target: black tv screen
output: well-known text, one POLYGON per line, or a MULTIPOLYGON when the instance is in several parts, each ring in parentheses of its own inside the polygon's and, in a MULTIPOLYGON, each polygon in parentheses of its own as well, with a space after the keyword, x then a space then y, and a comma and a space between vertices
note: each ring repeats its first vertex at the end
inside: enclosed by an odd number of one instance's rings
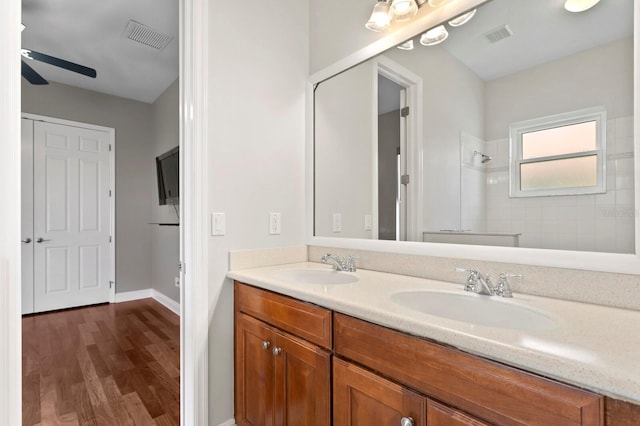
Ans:
POLYGON ((179 147, 177 147, 157 157, 156 158, 156 165, 158 186, 159 200, 159 205, 175 204, 179 204, 179 147))

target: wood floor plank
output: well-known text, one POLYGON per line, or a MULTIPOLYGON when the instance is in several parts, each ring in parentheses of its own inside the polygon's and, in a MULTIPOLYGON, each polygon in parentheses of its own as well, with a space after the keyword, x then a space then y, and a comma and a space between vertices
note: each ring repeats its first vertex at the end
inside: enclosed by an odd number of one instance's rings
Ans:
POLYGON ((102 305, 27 316, 23 317, 23 426, 75 425, 179 425, 179 317, 150 298, 145 300, 111 305, 102 305))

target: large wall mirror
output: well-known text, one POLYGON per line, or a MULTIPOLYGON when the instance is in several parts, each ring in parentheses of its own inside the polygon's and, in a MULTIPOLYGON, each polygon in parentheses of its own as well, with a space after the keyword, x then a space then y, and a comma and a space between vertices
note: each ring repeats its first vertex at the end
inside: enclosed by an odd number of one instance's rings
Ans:
POLYGON ((314 185, 313 236, 320 237, 421 242, 563 250, 575 252, 635 254, 634 117, 634 0, 604 0, 583 13, 569 13, 558 0, 494 0, 482 5, 465 25, 443 24, 449 37, 432 46, 424 33, 323 81, 314 82, 314 185))

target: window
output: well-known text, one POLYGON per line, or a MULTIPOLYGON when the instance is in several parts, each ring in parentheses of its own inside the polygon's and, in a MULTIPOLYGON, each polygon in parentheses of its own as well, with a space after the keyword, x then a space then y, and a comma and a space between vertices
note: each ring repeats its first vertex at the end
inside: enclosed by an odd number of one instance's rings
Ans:
POLYGON ((510 145, 511 151, 510 174, 510 197, 520 197, 590 194, 606 192, 605 154, 606 114, 605 108, 597 107, 515 123, 510 126, 510 145))

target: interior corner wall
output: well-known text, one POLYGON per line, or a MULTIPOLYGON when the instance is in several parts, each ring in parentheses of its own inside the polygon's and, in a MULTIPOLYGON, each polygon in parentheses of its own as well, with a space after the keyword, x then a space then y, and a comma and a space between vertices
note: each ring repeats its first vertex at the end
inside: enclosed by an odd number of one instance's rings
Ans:
POLYGON ((144 103, 51 82, 48 86, 35 86, 22 81, 22 112, 29 113, 102 126, 115 128, 116 150, 116 292, 121 293, 149 288, 151 283, 151 258, 149 249, 151 238, 149 207, 151 200, 149 185, 154 173, 152 158, 151 139, 151 105, 144 103))
POLYGON ((212 0, 209 9, 209 108, 208 174, 208 212, 222 212, 226 214, 226 235, 209 237, 209 319, 209 424, 218 425, 233 418, 234 401, 233 396, 233 298, 232 281, 227 278, 229 250, 237 250, 291 246, 305 244, 305 116, 309 53, 309 0, 282 0, 275 8, 272 3, 256 2, 235 2, 234 10, 243 20, 233 20, 219 12, 224 2, 212 0), (280 235, 268 235, 269 212, 281 212, 282 230, 280 235), (269 22, 269 30, 265 31, 264 22, 269 22))
MULTIPOLYGON (((153 173, 149 182, 151 205, 150 221, 160 223, 179 223, 179 218, 176 209, 180 206, 166 205, 159 205, 158 189, 155 171, 155 157, 160 155, 179 145, 179 81, 175 80, 157 99, 152 105, 152 151, 147 160, 153 169, 153 173)), ((179 275, 178 271, 179 257, 179 236, 180 228, 176 226, 167 226, 151 225, 151 287, 157 291, 179 303, 180 301, 180 293, 179 288, 175 286, 175 277, 179 275)))

